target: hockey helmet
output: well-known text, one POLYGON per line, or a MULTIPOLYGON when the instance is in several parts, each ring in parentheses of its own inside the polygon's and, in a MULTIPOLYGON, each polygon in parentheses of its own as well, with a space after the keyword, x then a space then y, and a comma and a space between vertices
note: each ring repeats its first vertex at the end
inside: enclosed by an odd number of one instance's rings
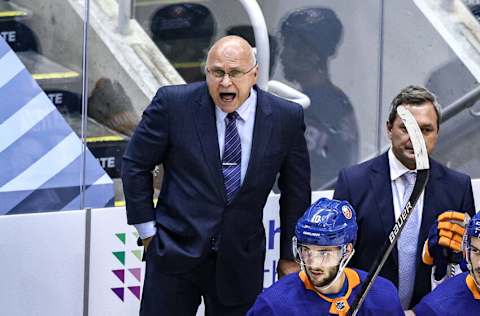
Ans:
POLYGON ((321 198, 310 206, 301 218, 297 222, 295 230, 295 235, 297 243, 306 244, 312 244, 322 246, 340 246, 350 243, 354 244, 357 236, 357 230, 356 215, 354 209, 348 202, 325 198, 321 198))

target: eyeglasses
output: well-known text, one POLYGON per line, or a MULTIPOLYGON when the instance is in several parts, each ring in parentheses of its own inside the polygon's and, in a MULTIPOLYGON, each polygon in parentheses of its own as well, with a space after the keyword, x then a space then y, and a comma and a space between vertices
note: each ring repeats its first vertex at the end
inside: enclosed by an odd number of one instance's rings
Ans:
POLYGON ((207 68, 207 72, 217 79, 222 79, 226 75, 232 80, 236 80, 240 79, 247 74, 253 70, 257 65, 256 63, 255 65, 248 70, 246 71, 237 70, 233 70, 229 72, 228 73, 220 69, 211 70, 207 68))

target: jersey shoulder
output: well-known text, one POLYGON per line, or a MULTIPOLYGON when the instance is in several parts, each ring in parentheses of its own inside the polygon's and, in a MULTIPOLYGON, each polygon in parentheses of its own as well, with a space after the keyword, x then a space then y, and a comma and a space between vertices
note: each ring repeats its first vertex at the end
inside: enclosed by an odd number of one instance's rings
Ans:
MULTIPOLYGON (((388 315, 404 315, 403 309, 401 306, 396 287, 394 286, 392 282, 382 277, 377 277, 368 293, 360 310, 361 314, 388 315)), ((359 276, 361 283, 356 287, 352 293, 354 297, 359 294, 362 284, 366 280, 367 273, 362 270, 355 269, 359 276)))
POLYGON ((330 304, 326 302, 317 294, 311 290, 306 289, 305 286, 297 273, 293 273, 284 277, 265 290, 259 296, 247 315, 252 316, 260 315, 265 316, 271 315, 282 316, 309 315, 309 311, 314 310, 320 311, 322 315, 327 314, 330 304))
POLYGON ((428 315, 475 315, 480 314, 480 301, 474 299, 472 294, 466 284, 466 278, 469 272, 465 272, 447 280, 441 284, 431 292, 424 297, 414 308, 414 310, 417 316, 428 315))

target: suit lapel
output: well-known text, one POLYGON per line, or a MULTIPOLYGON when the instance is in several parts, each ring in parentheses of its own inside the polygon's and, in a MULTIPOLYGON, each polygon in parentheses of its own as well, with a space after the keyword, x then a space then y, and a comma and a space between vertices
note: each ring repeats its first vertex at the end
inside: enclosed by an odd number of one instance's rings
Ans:
POLYGON ((270 139, 272 128, 272 120, 268 118, 272 112, 271 105, 266 97, 265 92, 255 86, 257 93, 257 101, 253 134, 253 138, 249 162, 244 180, 238 196, 239 196, 244 189, 248 187, 253 178, 257 175, 257 171, 265 153, 265 149, 268 147, 268 143, 270 139))
POLYGON ((423 244, 428 236, 428 232, 431 226, 436 219, 437 214, 436 213, 437 209, 435 204, 436 198, 435 182, 441 181, 442 173, 439 169, 435 162, 430 159, 430 178, 427 184, 424 192, 424 196, 421 225, 419 235, 418 245, 417 252, 417 259, 421 255, 423 248, 423 244))
POLYGON ((219 151, 218 136, 216 126, 215 107, 208 93, 206 86, 205 87, 205 92, 196 100, 197 104, 193 108, 193 113, 200 143, 205 161, 212 176, 212 179, 219 195, 225 202, 225 192, 224 188, 222 170, 219 151))
MULTIPOLYGON (((385 238, 388 238, 388 235, 393 227, 395 221, 394 214, 393 199, 391 187, 390 170, 388 159, 388 152, 380 156, 376 163, 371 166, 370 183, 373 189, 374 195, 377 205, 376 210, 378 210, 378 215, 385 233, 385 238)), ((396 264, 398 264, 398 252, 396 247, 393 247, 392 256, 396 264)))

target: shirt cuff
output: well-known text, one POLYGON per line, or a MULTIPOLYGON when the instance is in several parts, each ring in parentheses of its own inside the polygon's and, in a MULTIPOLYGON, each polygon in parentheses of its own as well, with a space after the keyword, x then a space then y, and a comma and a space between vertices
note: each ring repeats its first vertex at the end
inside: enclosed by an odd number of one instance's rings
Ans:
POLYGON ((155 235, 156 232, 155 221, 144 222, 146 223, 135 224, 134 226, 138 232, 140 237, 142 240, 152 236, 155 235))

